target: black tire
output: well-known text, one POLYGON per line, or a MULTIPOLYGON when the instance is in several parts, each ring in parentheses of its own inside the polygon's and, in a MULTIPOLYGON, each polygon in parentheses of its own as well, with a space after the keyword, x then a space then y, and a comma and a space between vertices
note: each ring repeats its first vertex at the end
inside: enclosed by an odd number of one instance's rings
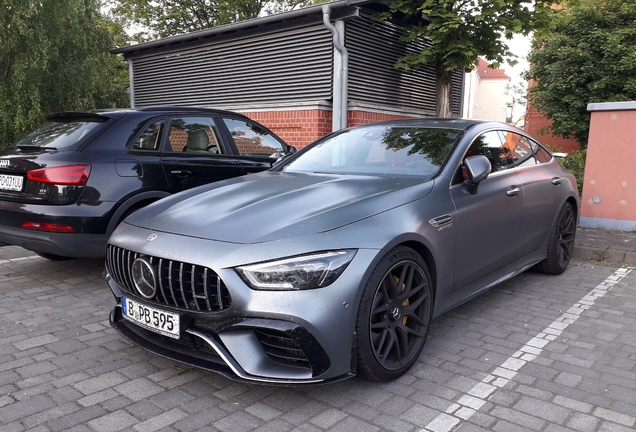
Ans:
POLYGON ((571 259, 574 247, 574 243, 576 232, 576 217, 572 205, 567 201, 562 207, 550 231, 548 242, 547 254, 547 258, 535 265, 532 270, 545 274, 556 275, 562 274, 566 269, 571 259))
POLYGON ((64 261, 74 259, 73 257, 69 257, 52 254, 48 253, 36 252, 36 254, 46 259, 54 261, 64 261))
POLYGON ((408 371, 418 359, 427 337, 433 312, 433 292, 427 267, 423 259, 413 250, 404 246, 398 246, 387 253, 373 271, 365 287, 358 312, 356 325, 357 343, 358 374, 364 378, 375 381, 390 381, 398 378, 408 371))

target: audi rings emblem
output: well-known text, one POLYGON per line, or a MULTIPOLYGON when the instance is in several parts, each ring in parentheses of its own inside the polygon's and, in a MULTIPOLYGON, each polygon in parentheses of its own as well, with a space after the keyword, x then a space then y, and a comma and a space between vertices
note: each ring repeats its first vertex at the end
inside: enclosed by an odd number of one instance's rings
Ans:
POLYGON ((147 239, 148 242, 150 242, 156 239, 157 238, 157 234, 153 233, 154 234, 149 235, 147 239))
POLYGON ((10 165, 10 160, 6 159, 0 159, 0 168, 8 168, 10 165))
POLYGON ((150 299, 154 297, 156 293, 156 273, 154 268, 149 262, 142 258, 138 258, 133 261, 131 270, 133 282, 138 292, 145 298, 150 299))

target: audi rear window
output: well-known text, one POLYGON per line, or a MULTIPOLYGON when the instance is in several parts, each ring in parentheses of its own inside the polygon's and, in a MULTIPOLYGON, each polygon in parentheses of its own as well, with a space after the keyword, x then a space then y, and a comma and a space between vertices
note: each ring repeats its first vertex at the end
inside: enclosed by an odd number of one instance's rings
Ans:
POLYGON ((79 121, 51 121, 43 124, 25 136, 13 143, 12 147, 21 149, 38 148, 61 149, 73 146, 92 131, 102 125, 104 121, 88 120, 83 120, 79 121))

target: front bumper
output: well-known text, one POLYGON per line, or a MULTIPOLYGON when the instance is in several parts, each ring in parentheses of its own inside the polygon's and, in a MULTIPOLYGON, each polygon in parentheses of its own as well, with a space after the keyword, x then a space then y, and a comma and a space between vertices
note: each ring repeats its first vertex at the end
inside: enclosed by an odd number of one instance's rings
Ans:
MULTIPOLYGON (((217 334, 192 326, 185 329, 184 334, 179 340, 169 338, 145 329, 123 318, 120 305, 117 305, 110 314, 110 325, 122 336, 134 344, 154 354, 198 368, 218 373, 230 379, 237 381, 286 386, 320 384, 339 381, 354 376, 356 373, 349 373, 333 378, 314 378, 314 370, 319 371, 329 366, 324 350, 320 359, 312 358, 312 364, 308 367, 285 366, 270 359, 263 346, 255 336, 255 330, 271 330, 291 340, 293 333, 306 333, 302 328, 291 323, 281 321, 263 320, 259 322, 252 320, 247 320, 224 330, 224 334, 217 334), (272 376, 264 376, 252 374, 245 370, 223 343, 223 339, 232 341, 231 348, 249 352, 249 356, 239 354, 242 360, 257 365, 261 373, 268 373, 272 376), (234 332, 234 340, 226 338, 234 332), (285 328, 284 332, 274 329, 277 327, 285 328)), ((313 346, 314 354, 320 354, 321 348, 314 341, 307 344, 313 346)))
POLYGON ((315 332, 321 333, 314 325, 306 322, 290 308, 287 314, 263 311, 259 313, 247 312, 240 304, 240 295, 233 297, 234 304, 224 310, 212 312, 201 312, 151 303, 123 288, 106 272, 106 278, 117 303, 110 315, 111 326, 121 335, 132 343, 154 354, 192 366, 219 373, 233 380, 285 386, 320 384, 342 380, 356 375, 355 332, 346 330, 348 317, 340 320, 340 334, 331 335, 329 343, 338 340, 336 348, 324 343, 324 338, 314 337, 315 332), (125 318, 122 313, 122 296, 161 310, 179 314, 184 327, 179 339, 168 337, 147 329, 125 318))

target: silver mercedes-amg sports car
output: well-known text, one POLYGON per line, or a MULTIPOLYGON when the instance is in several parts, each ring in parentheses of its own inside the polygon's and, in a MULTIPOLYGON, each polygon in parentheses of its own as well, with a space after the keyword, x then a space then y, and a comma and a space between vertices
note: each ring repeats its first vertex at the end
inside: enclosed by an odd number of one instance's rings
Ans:
POLYGON ((278 162, 272 170, 203 186, 168 197, 132 214, 115 230, 107 245, 106 278, 117 302, 109 318, 114 328, 129 341, 153 353, 239 380, 286 385, 325 383, 357 375, 382 382, 400 377, 418 360, 433 318, 529 268, 549 274, 561 274, 567 267, 573 250, 579 199, 575 180, 538 141, 521 130, 505 124, 470 120, 420 119, 370 124, 337 132, 278 162))

